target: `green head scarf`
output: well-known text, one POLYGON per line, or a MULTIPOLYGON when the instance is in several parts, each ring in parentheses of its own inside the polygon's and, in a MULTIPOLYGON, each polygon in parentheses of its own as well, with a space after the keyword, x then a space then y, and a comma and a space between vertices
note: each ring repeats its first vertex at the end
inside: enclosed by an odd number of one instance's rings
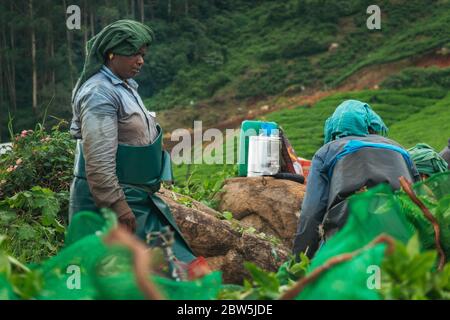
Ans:
POLYGON ((416 166, 418 171, 422 174, 426 174, 430 176, 436 173, 443 172, 447 171, 448 164, 433 148, 428 145, 424 143, 419 143, 413 147, 407 150, 409 153, 416 166))
POLYGON ((127 56, 137 53, 142 46, 150 45, 154 39, 154 34, 150 27, 138 22, 131 20, 119 20, 103 28, 99 33, 89 40, 86 45, 86 57, 82 73, 73 91, 72 97, 74 98, 78 90, 83 83, 100 70, 105 60, 106 54, 111 53, 127 56))
POLYGON ((365 136, 369 134, 369 128, 381 135, 386 136, 388 129, 382 120, 371 108, 367 103, 364 103, 357 100, 346 100, 338 106, 332 116, 326 120, 324 130, 325 139, 324 140, 325 144, 329 142, 343 137, 352 135, 359 136, 365 136))

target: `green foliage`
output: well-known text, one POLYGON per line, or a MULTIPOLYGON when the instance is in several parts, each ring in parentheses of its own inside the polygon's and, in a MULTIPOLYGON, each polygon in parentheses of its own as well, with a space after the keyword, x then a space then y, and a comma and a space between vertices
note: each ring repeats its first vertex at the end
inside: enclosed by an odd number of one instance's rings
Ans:
POLYGON ((450 265, 448 262, 441 272, 436 272, 435 268, 436 258, 436 251, 430 251, 420 252, 420 247, 417 235, 412 237, 408 244, 397 243, 396 248, 393 254, 385 258, 382 267, 382 283, 380 292, 385 299, 417 300, 430 299, 450 299, 450 265))
POLYGON ((307 86, 313 84, 313 79, 316 78, 317 72, 308 60, 303 58, 297 58, 290 68, 286 68, 285 62, 281 61, 274 62, 269 65, 263 65, 259 70, 253 71, 247 71, 237 90, 237 98, 262 97, 273 95, 282 92, 291 85, 300 84, 307 86))
POLYGON ((296 281, 304 277, 307 271, 310 264, 310 259, 302 252, 301 252, 298 260, 292 257, 279 269, 278 274, 281 284, 289 281, 296 281))
POLYGON ((339 4, 334 1, 330 0, 297 0, 297 14, 305 19, 309 19, 313 22, 319 23, 327 22, 336 23, 341 17, 350 15, 358 12, 365 9, 369 5, 365 5, 364 1, 356 1, 352 0, 342 1, 339 4))
POLYGON ((25 130, 15 136, 12 150, 0 156, 0 197, 11 196, 20 191, 27 190, 36 185, 51 189, 56 192, 67 191, 72 178, 72 174, 75 144, 68 132, 60 131, 60 126, 54 126, 49 134, 41 125, 37 125, 35 130, 25 130))
MULTIPOLYGON (((423 15, 423 1, 413 1, 394 3, 391 1, 386 1, 383 5, 383 11, 390 18, 383 20, 382 31, 383 35, 377 35, 376 31, 372 32, 368 38, 366 34, 361 33, 352 39, 359 42, 359 47, 352 47, 353 50, 360 50, 366 54, 358 54, 353 62, 347 66, 341 69, 340 73, 334 79, 330 79, 330 83, 334 85, 341 82, 357 71, 366 66, 395 61, 409 57, 426 53, 433 49, 440 48, 446 44, 450 35, 450 29, 441 27, 450 22, 450 17, 448 9, 450 5, 448 2, 438 3, 436 7, 429 6, 430 11, 435 13, 427 17, 423 15), (445 10, 443 14, 438 13, 441 10, 445 10), (402 32, 398 32, 399 28, 402 28, 402 32), (362 37, 366 36, 365 41, 362 37)), ((356 22, 361 26, 364 26, 366 17, 360 14, 361 21, 356 22)))
POLYGON ((258 295, 260 299, 275 299, 279 294, 280 287, 280 283, 275 273, 271 272, 267 272, 258 267, 254 263, 245 262, 244 265, 246 269, 250 272, 253 281, 252 285, 256 286, 253 293, 258 295))
POLYGON ((442 99, 430 104, 426 107, 420 110, 420 112, 414 113, 402 121, 391 125, 389 136, 395 139, 406 147, 412 147, 418 142, 425 142, 432 146, 435 150, 439 151, 446 146, 449 137, 448 134, 450 131, 450 110, 449 106, 450 100, 450 95, 447 95, 442 99))
POLYGON ((0 234, 8 236, 4 242, 6 251, 17 257, 22 261, 27 262, 38 262, 50 256, 55 255, 61 247, 63 243, 65 227, 63 226, 64 222, 57 216, 61 208, 60 204, 61 200, 66 198, 66 194, 56 194, 51 190, 36 186, 28 191, 23 191, 18 193, 13 196, 0 201, 0 234))
POLYGON ((442 68, 433 67, 429 68, 408 68, 403 70, 399 73, 389 77, 382 82, 381 86, 385 88, 393 89, 410 88, 433 87, 440 87, 448 89, 450 88, 450 68, 442 68))
POLYGON ((228 211, 224 211, 222 214, 223 219, 228 220, 226 221, 231 221, 233 219, 233 215, 232 213, 228 211))
POLYGON ((15 136, 12 149, 6 153, 0 156, 0 234, 7 236, 3 243, 5 251, 25 262, 38 262, 56 254, 63 244, 65 228, 67 221, 67 211, 69 194, 69 186, 72 178, 74 142, 67 132, 60 131, 58 126, 54 127, 50 133, 46 132, 42 125, 38 125, 35 130, 25 130, 20 134, 15 136))
POLYGON ((267 271, 260 268, 253 263, 245 262, 244 265, 245 269, 249 272, 250 278, 244 280, 243 286, 234 285, 230 286, 224 285, 219 295, 219 299, 257 300, 276 300, 283 292, 287 290, 300 279, 304 277, 309 266, 309 259, 305 256, 301 254, 300 261, 297 261, 292 257, 281 266, 277 273, 267 271))
MULTIPOLYGON (((171 190, 183 194, 203 203, 208 206, 215 208, 218 204, 215 197, 222 188, 224 180, 230 177, 235 176, 237 168, 234 166, 223 166, 221 170, 219 170, 218 166, 208 166, 204 165, 202 168, 214 170, 202 179, 197 179, 198 175, 196 165, 194 169, 185 180, 180 179, 175 185, 171 186, 171 190)), ((186 199, 178 199, 178 202, 190 206, 190 201, 187 197, 186 199)))
MULTIPOLYGON (((185 105, 191 100, 208 100, 223 96, 233 96, 239 99, 258 98, 282 93, 290 86, 318 87, 338 84, 352 74, 366 66, 384 63, 422 54, 448 42, 448 28, 442 27, 448 24, 447 3, 442 3, 430 5, 426 15, 420 8, 424 6, 419 0, 402 4, 386 2, 382 4, 384 14, 383 19, 382 33, 367 30, 365 11, 370 2, 358 1, 346 1, 338 5, 334 1, 305 0, 280 3, 262 2, 243 12, 230 11, 219 15, 220 21, 229 27, 226 41, 220 36, 215 35, 208 29, 205 36, 227 45, 224 62, 217 71, 204 64, 186 65, 180 70, 185 78, 174 87, 171 83, 146 102, 150 108, 169 108, 174 106, 185 105), (212 90, 204 88, 204 84, 209 82, 211 71, 223 73, 231 81, 226 81, 212 90), (340 45, 337 50, 328 51, 328 46, 335 41, 340 45)), ((211 17, 208 22, 216 20, 211 17)))
POLYGON ((41 274, 37 271, 31 271, 27 272, 24 272, 12 274, 9 279, 10 283, 12 284, 14 292, 22 299, 29 299, 33 298, 36 294, 40 292, 43 286, 43 278, 41 274))
MULTIPOLYGON (((11 284, 13 292, 23 299, 31 299, 35 294, 41 290, 42 286, 42 275, 40 272, 31 270, 20 262, 15 258, 7 254, 1 249, 6 238, 5 236, 0 235, 0 282, 2 277, 11 284)), ((12 297, 2 297, 2 299, 7 299, 12 297)))
MULTIPOLYGON (((189 12, 185 12, 181 2, 173 2, 173 9, 170 13, 166 2, 154 3, 151 20, 147 9, 145 20, 155 29, 157 40, 138 80, 147 107, 157 110, 190 104, 194 108, 198 102, 241 100, 279 94, 305 87, 321 88, 337 85, 364 67, 422 55, 442 47, 449 48, 449 1, 437 1, 427 4, 427 10, 423 10, 423 1, 381 1, 383 11, 382 32, 368 31, 365 25, 365 10, 371 1, 345 0, 338 3, 330 0, 246 1, 236 1, 190 2, 189 12), (327 50, 332 41, 340 44, 336 50, 327 50)), ((55 27, 65 25, 63 16, 53 12, 63 12, 62 4, 53 4, 48 1, 34 2, 35 16, 28 18, 27 2, 7 0, 0 4, 0 19, 5 32, 5 45, 0 51, 3 71, 0 92, 0 140, 10 134, 14 143, 12 151, 0 156, 0 248, 0 275, 6 275, 20 297, 29 298, 40 288, 40 277, 14 259, 11 254, 26 262, 36 262, 55 254, 62 244, 67 209, 69 184, 72 178, 74 143, 67 132, 60 132, 57 127, 47 134, 41 125, 13 137, 12 131, 27 128, 47 114, 70 119, 70 93, 84 60, 84 33, 72 33, 72 69, 68 64, 66 28, 55 27), (37 113, 31 112, 31 63, 21 63, 29 57, 29 28, 36 25, 39 87, 37 113), (15 122, 4 118, 10 110, 15 122), (11 83, 13 74, 17 75, 16 83, 11 83), (56 49, 52 55, 47 54, 51 47, 56 49)), ((311 106, 302 106, 269 114, 265 120, 276 121, 283 127, 300 156, 310 158, 323 142, 323 123, 341 101, 352 98, 368 102, 383 118, 390 128, 390 136, 408 148, 422 140, 440 150, 449 138, 442 134, 450 131, 449 69, 432 69, 409 69, 384 81, 382 86, 387 89, 335 94, 311 106)), ((448 298, 450 267, 437 274, 434 269, 435 252, 419 252, 416 239, 405 247, 399 244, 394 255, 385 262, 384 271, 387 276, 383 293, 386 298, 405 299, 448 298)), ((195 165, 192 173, 187 165, 176 168, 177 177, 182 177, 187 169, 187 177, 173 186, 173 190, 186 195, 177 200, 184 205, 192 207, 192 198, 213 207, 217 205, 215 198, 226 178, 236 175, 236 168, 229 165, 195 165)), ((244 299, 275 299, 294 280, 304 276, 309 262, 304 256, 298 264, 292 260, 284 265, 284 275, 266 272, 251 264, 245 264, 253 280, 247 280, 243 286, 223 291, 222 297, 244 299)), ((134 18, 127 1, 99 1, 88 5, 85 12, 95 12, 97 19, 92 26, 83 25, 83 31, 92 27, 95 33, 112 21, 121 18, 134 18)), ((237 223, 230 212, 223 212, 219 218, 227 220, 237 231, 261 236, 276 244, 278 240, 257 233, 255 228, 244 228, 237 223)))
POLYGON ((218 299, 256 300, 274 300, 280 295, 282 288, 278 279, 275 273, 263 270, 252 263, 246 262, 243 264, 251 276, 251 280, 244 280, 243 286, 239 286, 235 285, 231 286, 224 286, 219 295, 218 299))
MULTIPOLYGON (((440 243, 446 257, 450 256, 450 195, 447 190, 450 190, 450 172, 436 174, 419 184, 415 185, 414 190, 419 199, 425 204, 435 219, 440 229, 440 243)), ((413 203, 409 197, 403 192, 398 191, 396 196, 400 203, 405 216, 418 233, 421 246, 421 250, 431 250, 436 248, 435 232, 433 224, 428 220, 418 206, 413 203)))

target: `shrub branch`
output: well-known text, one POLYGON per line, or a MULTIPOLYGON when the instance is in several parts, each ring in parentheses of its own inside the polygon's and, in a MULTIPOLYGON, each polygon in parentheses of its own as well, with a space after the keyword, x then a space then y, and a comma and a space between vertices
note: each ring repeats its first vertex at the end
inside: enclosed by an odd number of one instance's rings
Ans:
POLYGON ((403 189, 414 203, 420 208, 426 218, 433 226, 435 236, 435 240, 436 248, 439 254, 440 259, 439 260, 438 271, 442 271, 445 265, 446 257, 441 245, 440 238, 440 227, 436 219, 429 210, 424 204, 417 196, 411 187, 411 183, 405 177, 401 176, 399 179, 401 185, 403 189))

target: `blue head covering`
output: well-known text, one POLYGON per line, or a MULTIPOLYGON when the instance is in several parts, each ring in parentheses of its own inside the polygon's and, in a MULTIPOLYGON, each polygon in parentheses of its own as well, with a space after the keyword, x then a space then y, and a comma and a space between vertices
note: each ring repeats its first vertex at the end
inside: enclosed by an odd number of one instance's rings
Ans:
POLYGON ((324 130, 325 137, 324 142, 326 143, 343 137, 352 135, 357 136, 365 136, 369 134, 369 128, 376 132, 378 134, 385 136, 387 135, 388 129, 379 115, 374 112, 368 104, 357 100, 346 100, 338 106, 332 116, 326 120, 324 130))

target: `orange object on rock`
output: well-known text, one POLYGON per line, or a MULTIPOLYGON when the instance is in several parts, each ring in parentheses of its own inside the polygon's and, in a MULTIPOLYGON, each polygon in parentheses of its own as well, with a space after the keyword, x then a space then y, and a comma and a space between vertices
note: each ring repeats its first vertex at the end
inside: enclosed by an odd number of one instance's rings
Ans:
POLYGON ((306 186, 308 176, 309 174, 311 163, 313 161, 305 159, 300 157, 298 157, 298 161, 300 162, 303 172, 303 174, 305 178, 305 184, 306 186))
POLYGON ((202 277, 212 272, 212 271, 205 258, 201 256, 192 261, 188 266, 188 279, 191 280, 197 279, 202 277))

